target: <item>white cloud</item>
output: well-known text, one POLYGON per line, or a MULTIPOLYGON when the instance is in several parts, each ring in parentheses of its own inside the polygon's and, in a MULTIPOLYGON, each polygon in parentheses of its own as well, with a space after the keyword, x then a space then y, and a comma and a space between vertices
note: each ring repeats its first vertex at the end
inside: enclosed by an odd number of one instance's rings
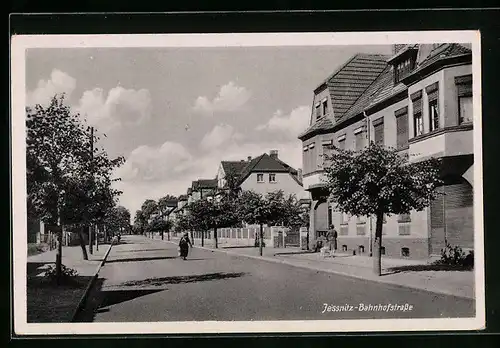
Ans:
POLYGON ((186 148, 181 144, 167 141, 159 147, 155 147, 144 145, 138 147, 132 151, 126 160, 125 164, 117 170, 117 176, 121 177, 123 181, 138 182, 154 182, 166 179, 178 178, 182 176, 187 169, 192 165, 192 157, 186 148))
POLYGON ((167 194, 179 195, 185 193, 193 180, 215 178, 221 160, 246 160, 248 156, 255 158, 265 152, 267 153, 271 150, 278 150, 280 159, 295 168, 300 168, 302 164, 301 142, 297 139, 285 142, 271 141, 264 141, 240 143, 234 141, 228 146, 213 148, 197 156, 193 156, 185 147, 178 143, 166 142, 162 146, 154 147, 144 145, 137 148, 129 155, 124 166, 116 170, 116 176, 121 177, 122 181, 116 182, 114 186, 124 192, 120 199, 120 203, 129 209, 133 215, 146 199, 157 199, 167 194))
POLYGON ((283 115, 283 112, 281 110, 277 110, 271 118, 266 124, 260 125, 255 129, 259 130, 267 130, 273 132, 283 132, 292 136, 296 136, 305 130, 309 124, 311 110, 309 106, 299 106, 291 111, 289 115, 283 115))
POLYGON ((51 72, 50 78, 47 80, 39 80, 37 87, 32 91, 27 91, 27 105, 36 105, 34 104, 48 105, 54 95, 65 93, 68 99, 76 88, 76 79, 75 79, 66 73, 56 69, 51 72))
POLYGON ((221 124, 216 126, 208 133, 202 138, 200 145, 202 149, 212 150, 221 147, 222 145, 226 145, 235 141, 243 139, 243 135, 235 131, 234 127, 230 125, 225 124, 221 124))
POLYGON ((250 98, 251 92, 244 87, 237 86, 234 82, 230 82, 220 88, 217 96, 211 101, 205 96, 200 96, 196 99, 194 107, 193 106, 194 111, 207 115, 211 115, 215 112, 220 111, 234 111, 238 110, 245 105, 250 98))
POLYGON ((102 88, 96 88, 84 92, 76 109, 91 125, 95 125, 101 130, 105 132, 115 128, 121 125, 136 125, 142 123, 150 117, 151 111, 151 97, 149 91, 145 89, 136 90, 132 89, 126 89, 120 86, 111 89, 106 97, 102 88))

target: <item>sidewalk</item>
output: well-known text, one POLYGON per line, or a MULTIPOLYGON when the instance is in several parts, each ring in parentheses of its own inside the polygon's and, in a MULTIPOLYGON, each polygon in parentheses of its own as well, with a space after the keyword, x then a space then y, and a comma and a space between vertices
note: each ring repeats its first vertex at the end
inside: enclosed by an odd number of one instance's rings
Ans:
POLYGON ((110 246, 109 244, 104 244, 99 246, 99 251, 94 247, 93 254, 88 254, 90 260, 83 260, 81 246, 63 247, 62 254, 62 264, 77 271, 74 284, 67 284, 58 286, 45 283, 43 276, 46 268, 50 265, 55 265, 56 255, 56 249, 28 257, 27 262, 27 321, 40 323, 43 322, 71 322, 75 312, 90 283, 93 279, 110 246))
MULTIPOLYGON (((313 253, 290 247, 284 248, 277 248, 267 247, 263 248, 263 256, 259 256, 259 249, 254 247, 220 245, 218 249, 213 248, 213 240, 205 240, 204 248, 236 255, 276 262, 298 267, 338 274, 373 281, 449 295, 472 299, 475 298, 474 271, 451 270, 447 267, 431 265, 425 261, 417 260, 382 258, 382 276, 373 275, 373 259, 368 256, 352 255, 338 252, 334 257, 321 257, 319 253, 313 253)), ((194 246, 201 249, 201 242, 197 239, 194 246)), ((176 239, 170 239, 175 243, 176 239)))

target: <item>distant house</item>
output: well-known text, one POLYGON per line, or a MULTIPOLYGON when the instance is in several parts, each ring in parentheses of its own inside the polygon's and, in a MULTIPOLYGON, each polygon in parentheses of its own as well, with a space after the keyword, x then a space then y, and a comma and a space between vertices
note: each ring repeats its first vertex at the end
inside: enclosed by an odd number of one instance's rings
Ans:
POLYGON ((219 190, 227 188, 226 174, 231 173, 236 176, 236 186, 241 190, 250 190, 264 195, 270 192, 281 190, 287 195, 294 194, 298 199, 305 198, 309 198, 309 193, 305 191, 302 186, 301 170, 297 170, 286 163, 279 159, 277 150, 271 150, 269 154, 265 153, 255 158, 248 157, 247 160, 237 161, 222 161, 219 167, 217 175, 217 183, 219 190))
POLYGON ((210 197, 214 195, 217 188, 217 179, 198 179, 200 180, 193 181, 190 189, 188 189, 188 204, 204 198, 210 197))

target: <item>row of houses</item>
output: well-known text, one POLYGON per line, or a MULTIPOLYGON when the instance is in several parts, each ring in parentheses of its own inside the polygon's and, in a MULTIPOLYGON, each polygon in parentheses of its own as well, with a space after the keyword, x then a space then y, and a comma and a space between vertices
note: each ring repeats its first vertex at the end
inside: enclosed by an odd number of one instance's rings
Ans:
POLYGON ((169 214, 170 218, 175 220, 178 216, 184 212, 186 205, 201 199, 214 197, 215 194, 224 190, 228 189, 228 179, 234 180, 234 185, 239 190, 250 190, 265 195, 266 193, 278 190, 282 190, 285 195, 295 195, 304 204, 310 204, 310 193, 303 189, 302 178, 302 173, 301 169, 295 169, 280 159, 278 150, 270 150, 269 153, 264 153, 254 158, 250 156, 243 160, 235 161, 221 161, 217 170, 215 177, 211 179, 200 179, 193 181, 191 185, 187 190, 186 194, 179 196, 175 209, 169 214))
POLYGON ((334 224, 339 232, 338 245, 345 250, 357 250, 360 254, 369 253, 376 222, 363 217, 349 216, 338 211, 334 203, 329 200, 324 181, 324 165, 323 154, 327 153, 331 144, 341 148, 359 150, 371 141, 395 148, 402 153, 408 153, 410 161, 418 161, 432 156, 442 158, 441 176, 445 184, 438 189, 444 193, 427 208, 420 212, 414 211, 407 215, 387 216, 384 221, 383 232, 383 252, 386 256, 425 259, 439 254, 446 242, 466 249, 474 249, 473 210, 473 160, 472 55, 469 48, 459 44, 419 44, 414 45, 394 45, 392 56, 365 54, 357 54, 329 76, 315 89, 308 128, 298 136, 303 145, 303 187, 311 194, 310 227, 310 239, 313 240, 326 232, 330 224, 334 224))
POLYGON ((263 193, 281 189, 287 194, 294 194, 311 208, 308 239, 311 244, 334 224, 338 232, 339 249, 365 254, 370 253, 375 226, 374 219, 347 215, 340 212, 329 198, 324 179, 324 154, 331 150, 331 145, 346 149, 359 150, 371 142, 395 148, 402 154, 408 154, 410 162, 432 157, 442 158, 441 177, 445 183, 437 189, 442 193, 428 208, 408 214, 384 217, 382 253, 391 257, 425 259, 439 254, 446 243, 470 250, 474 248, 473 213, 473 161, 472 54, 470 49, 462 44, 436 44, 393 45, 393 56, 371 54, 357 54, 328 76, 314 89, 309 125, 297 138, 302 142, 303 169, 294 169, 280 159, 276 150, 239 161, 222 161, 214 178, 194 180, 185 194, 180 196, 171 214, 172 218, 182 213, 186 204, 211 196, 227 187, 227 174, 235 175, 237 188, 263 193))

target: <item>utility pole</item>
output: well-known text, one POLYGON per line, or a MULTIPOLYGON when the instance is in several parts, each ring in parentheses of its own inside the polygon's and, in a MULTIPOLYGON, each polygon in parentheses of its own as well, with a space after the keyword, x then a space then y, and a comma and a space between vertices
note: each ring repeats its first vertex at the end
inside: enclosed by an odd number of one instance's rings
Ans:
MULTIPOLYGON (((94 136, 94 127, 91 127, 90 130, 91 131, 90 136, 90 157, 91 161, 90 166, 90 171, 93 179, 93 161, 94 139, 93 134, 94 136)), ((93 227, 90 221, 89 223, 89 253, 93 255, 93 245, 92 241, 93 227)))
MULTIPOLYGON (((370 214, 369 219, 369 256, 372 257, 373 255, 373 230, 372 217, 370 214)), ((366 111, 363 112, 365 119, 366 123, 367 135, 368 147, 370 144, 371 139, 370 134, 370 128, 369 119, 366 113, 366 111)))

